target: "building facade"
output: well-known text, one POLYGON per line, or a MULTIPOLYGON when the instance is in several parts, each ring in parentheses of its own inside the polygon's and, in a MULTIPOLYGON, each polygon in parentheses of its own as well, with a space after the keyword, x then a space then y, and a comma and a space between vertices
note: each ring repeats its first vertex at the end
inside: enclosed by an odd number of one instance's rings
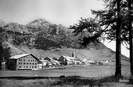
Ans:
POLYGON ((8 62, 8 68, 12 70, 36 70, 40 67, 38 65, 41 63, 38 58, 31 54, 22 54, 20 55, 16 55, 11 57, 8 62))

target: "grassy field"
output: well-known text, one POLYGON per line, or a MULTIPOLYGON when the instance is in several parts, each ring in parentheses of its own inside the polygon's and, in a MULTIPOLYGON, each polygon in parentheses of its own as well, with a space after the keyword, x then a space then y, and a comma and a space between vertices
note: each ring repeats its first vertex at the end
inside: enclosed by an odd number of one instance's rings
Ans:
MULTIPOLYGON (((98 66, 96 65, 88 65, 86 66, 73 66, 69 67, 71 66, 61 68, 51 69, 40 70, 32 71, 29 70, 25 71, 20 70, 16 71, 0 71, 0 77, 17 76, 35 77, 53 77, 68 76, 74 76, 89 77, 93 77, 91 78, 95 77, 99 78, 109 76, 114 75, 115 70, 115 66, 113 65, 98 66)), ((130 72, 129 74, 129 66, 127 65, 123 65, 122 68, 122 73, 125 77, 125 75, 128 76, 129 76, 130 72)))
MULTIPOLYGON (((86 66, 75 66, 71 67, 69 66, 64 68, 54 69, 48 69, 36 71, 0 71, 0 78, 1 76, 0 82, 0 86, 3 87, 133 87, 133 85, 126 82, 117 82, 113 80, 109 80, 113 78, 109 77, 110 78, 104 78, 106 77, 114 75, 115 69, 115 68, 113 65, 109 66, 108 65, 104 66, 90 65, 86 66), (12 78, 8 79, 6 78, 1 78, 4 77, 13 77, 11 76, 24 77, 48 77, 46 78, 27 79, 23 79, 17 78, 18 79, 12 78)), ((128 77, 130 73, 129 72, 129 66, 127 65, 123 66, 122 67, 122 74, 126 77, 128 77)))

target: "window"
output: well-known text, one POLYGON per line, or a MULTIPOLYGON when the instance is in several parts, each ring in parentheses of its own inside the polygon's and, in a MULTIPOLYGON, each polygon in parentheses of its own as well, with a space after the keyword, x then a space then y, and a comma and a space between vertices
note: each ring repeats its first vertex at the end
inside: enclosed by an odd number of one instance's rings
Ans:
POLYGON ((21 66, 18 67, 21 68, 21 66))
POLYGON ((25 67, 28 68, 28 66, 25 67))

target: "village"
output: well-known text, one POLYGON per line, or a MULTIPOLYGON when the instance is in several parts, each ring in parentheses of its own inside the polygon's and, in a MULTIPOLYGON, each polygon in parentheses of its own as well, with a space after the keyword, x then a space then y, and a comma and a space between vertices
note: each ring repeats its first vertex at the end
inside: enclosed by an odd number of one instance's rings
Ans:
MULTIPOLYGON (((48 69, 55 68, 59 68, 67 66, 82 65, 109 65, 113 63, 113 61, 109 60, 104 60, 100 61, 92 60, 84 58, 81 59, 81 58, 76 57, 72 55, 71 57, 69 56, 61 56, 58 58, 55 57, 51 58, 50 57, 40 58, 37 57, 32 54, 18 54, 20 55, 11 56, 9 60, 7 61, 6 65, 3 64, 3 68, 6 66, 9 70, 39 70, 48 69)), ((2 69, 4 70, 6 69, 2 69)))
POLYGON ((133 0, 0 0, 0 87, 133 87, 133 0))

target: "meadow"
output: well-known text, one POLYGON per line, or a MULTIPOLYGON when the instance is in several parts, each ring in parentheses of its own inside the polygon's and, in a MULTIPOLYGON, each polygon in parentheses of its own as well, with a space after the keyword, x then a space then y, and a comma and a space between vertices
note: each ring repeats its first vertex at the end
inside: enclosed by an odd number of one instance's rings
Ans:
POLYGON ((113 79, 113 76, 115 72, 115 66, 113 65, 106 65, 102 66, 92 65, 88 65, 84 66, 72 66, 62 67, 54 69, 49 69, 33 71, 27 70, 29 71, 0 71, 0 86, 3 87, 133 87, 133 85, 132 84, 128 84, 128 80, 127 78, 129 77, 130 73, 129 69, 129 65, 122 65, 122 75, 125 77, 124 80, 118 82, 113 79))
MULTIPOLYGON (((114 75, 115 71, 115 66, 113 65, 100 65, 102 66, 94 65, 83 65, 79 66, 68 66, 57 68, 52 68, 41 70, 35 70, 33 71, 29 70, 25 70, 9 71, 0 71, 0 77, 14 77, 12 76, 21 77, 53 77, 68 76, 74 76, 87 77, 96 78, 94 77, 99 78, 109 76, 114 75)), ((130 72, 129 74, 130 71, 128 70, 130 70, 129 65, 122 65, 122 74, 125 76, 129 76, 130 72)))

